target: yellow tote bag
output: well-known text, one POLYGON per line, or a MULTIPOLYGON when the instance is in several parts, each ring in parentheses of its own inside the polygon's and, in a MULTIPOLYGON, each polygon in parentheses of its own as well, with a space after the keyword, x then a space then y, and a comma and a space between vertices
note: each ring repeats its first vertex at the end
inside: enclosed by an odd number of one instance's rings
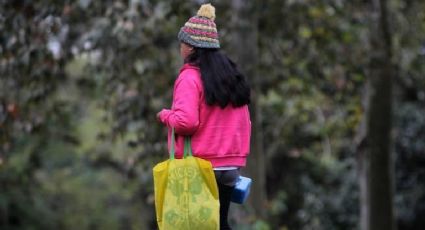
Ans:
POLYGON ((170 150, 170 159, 158 164, 153 168, 156 214, 158 226, 160 230, 193 230, 197 229, 204 230, 219 230, 219 201, 218 190, 211 162, 192 156, 190 141, 190 137, 185 137, 184 154, 184 159, 175 159, 174 140, 174 129, 172 129, 172 138, 170 150))

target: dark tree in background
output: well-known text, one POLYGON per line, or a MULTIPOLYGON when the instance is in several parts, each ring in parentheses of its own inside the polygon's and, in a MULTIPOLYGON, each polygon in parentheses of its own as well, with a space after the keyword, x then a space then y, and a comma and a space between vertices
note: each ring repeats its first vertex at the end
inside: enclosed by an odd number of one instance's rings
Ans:
POLYGON ((391 135, 393 114, 392 109, 393 100, 392 89, 392 83, 395 76, 395 69, 393 65, 393 55, 392 36, 389 23, 390 17, 389 3, 385 0, 373 0, 371 4, 372 9, 370 15, 371 26, 370 33, 370 44, 371 48, 369 72, 367 76, 367 93, 366 112, 365 116, 366 122, 366 128, 363 142, 360 152, 360 163, 361 215, 361 229, 366 230, 384 229, 395 230, 396 228, 394 216, 393 199, 394 193, 394 169, 392 155, 392 139, 391 135))

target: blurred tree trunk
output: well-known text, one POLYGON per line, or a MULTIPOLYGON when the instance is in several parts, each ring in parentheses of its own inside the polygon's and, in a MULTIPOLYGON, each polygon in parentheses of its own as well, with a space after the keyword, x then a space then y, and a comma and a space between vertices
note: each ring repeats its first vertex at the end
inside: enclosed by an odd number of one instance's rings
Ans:
POLYGON ((257 216, 263 218, 265 217, 266 210, 265 206, 266 202, 266 191, 265 182, 266 176, 261 125, 261 114, 259 110, 258 99, 260 92, 261 81, 257 75, 258 51, 257 43, 258 39, 258 14, 256 11, 257 2, 245 0, 233 0, 231 4, 233 14, 232 23, 232 47, 236 61, 241 70, 245 73, 250 81, 252 87, 251 104, 250 108, 252 125, 251 153, 248 159, 248 166, 247 168, 249 176, 253 178, 253 186, 251 191, 250 200, 257 216))
POLYGON ((396 229, 394 218, 393 203, 393 164, 391 150, 392 102, 392 81, 394 77, 394 69, 392 63, 392 40, 389 25, 388 0, 372 0, 372 6, 370 18, 371 22, 370 35, 371 55, 367 85, 366 114, 363 126, 363 136, 358 149, 359 157, 360 206, 361 210, 360 228, 363 230, 382 230, 380 229, 392 230, 396 229))

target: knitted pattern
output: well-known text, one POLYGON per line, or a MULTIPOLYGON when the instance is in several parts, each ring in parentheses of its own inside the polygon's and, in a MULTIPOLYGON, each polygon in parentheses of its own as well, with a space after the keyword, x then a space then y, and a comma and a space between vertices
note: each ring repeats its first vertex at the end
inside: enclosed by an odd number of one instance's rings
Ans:
POLYGON ((180 41, 199 48, 220 48, 219 38, 216 26, 214 22, 215 16, 215 8, 210 4, 204 4, 199 8, 197 15, 190 18, 180 30, 178 37, 180 41))

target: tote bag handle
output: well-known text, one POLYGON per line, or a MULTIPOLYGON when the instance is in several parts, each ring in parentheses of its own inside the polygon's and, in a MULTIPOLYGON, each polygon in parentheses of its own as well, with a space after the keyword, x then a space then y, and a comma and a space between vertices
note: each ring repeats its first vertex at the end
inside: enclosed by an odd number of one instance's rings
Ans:
MULTIPOLYGON (((191 137, 189 136, 185 136, 184 139, 184 158, 189 157, 187 156, 192 156, 191 141, 191 137)), ((170 155, 170 159, 173 160, 175 159, 175 135, 174 126, 172 129, 171 140, 170 155)))

